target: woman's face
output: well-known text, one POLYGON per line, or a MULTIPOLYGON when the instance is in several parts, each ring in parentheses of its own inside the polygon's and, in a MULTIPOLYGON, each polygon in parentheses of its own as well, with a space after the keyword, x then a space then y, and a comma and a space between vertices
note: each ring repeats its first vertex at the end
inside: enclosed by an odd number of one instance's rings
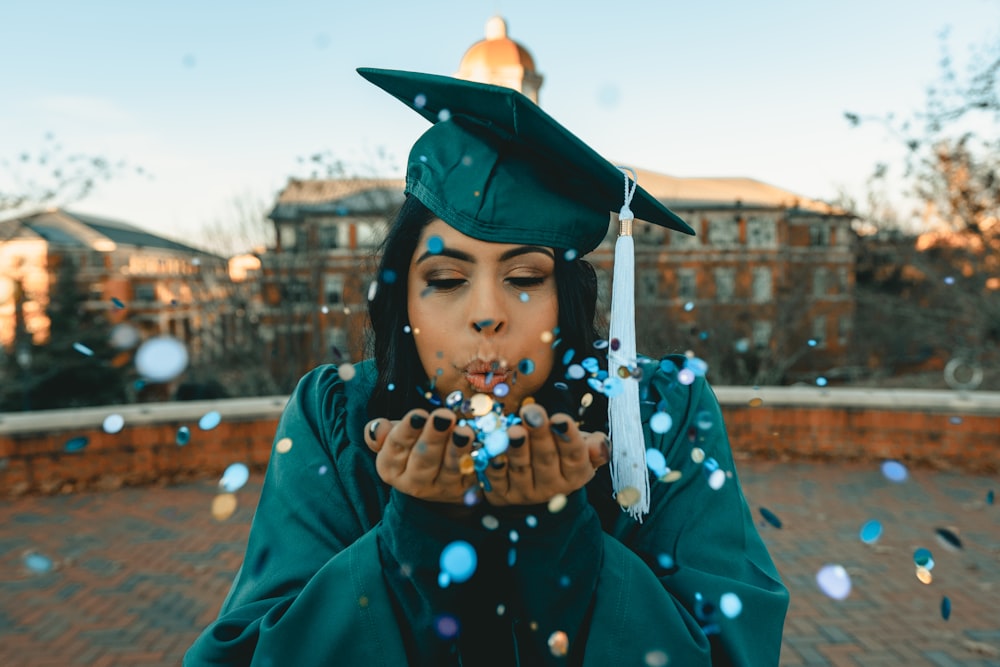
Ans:
POLYGON ((495 397, 510 412, 516 410, 522 401, 542 387, 554 366, 552 335, 559 319, 553 250, 541 246, 493 243, 475 240, 436 218, 424 228, 409 267, 407 305, 409 322, 423 368, 441 398, 458 389, 467 399, 477 393, 492 394, 501 382, 509 387, 509 395, 495 397))

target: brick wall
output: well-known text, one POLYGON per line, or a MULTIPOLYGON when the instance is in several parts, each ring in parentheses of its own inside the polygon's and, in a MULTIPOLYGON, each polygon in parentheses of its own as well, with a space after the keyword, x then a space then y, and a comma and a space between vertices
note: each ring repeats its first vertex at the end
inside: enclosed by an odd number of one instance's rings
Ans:
MULTIPOLYGON (((174 482, 195 477, 217 477, 231 463, 242 462, 259 471, 266 466, 277 421, 286 397, 150 404, 60 411, 0 414, 0 497, 36 493, 66 493, 83 488, 112 489, 125 485, 174 482), (102 431, 103 420, 111 413, 122 415, 126 426, 112 435, 102 431), (210 431, 199 429, 198 420, 209 411, 219 411, 222 422, 210 431), (66 452, 67 441, 86 436, 87 446, 75 452, 66 452), (190 430, 190 442, 179 446, 176 432, 184 425, 190 430)), ((878 462, 894 458, 912 466, 954 469, 983 474, 1000 471, 1000 393, 971 393, 895 390, 818 389, 811 387, 772 387, 760 388, 720 387, 715 389, 723 408, 727 427, 736 457, 778 460, 824 459, 878 462)))

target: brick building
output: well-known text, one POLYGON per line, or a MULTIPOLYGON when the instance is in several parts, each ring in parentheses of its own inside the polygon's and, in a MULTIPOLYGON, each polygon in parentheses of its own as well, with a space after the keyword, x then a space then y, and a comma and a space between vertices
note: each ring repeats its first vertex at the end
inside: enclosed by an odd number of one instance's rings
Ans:
MULTIPOLYGON (((699 234, 692 238, 640 223, 635 231, 640 347, 650 350, 694 350, 719 368, 734 354, 753 357, 753 369, 721 379, 733 382, 778 382, 812 375, 841 364, 852 331, 854 263, 850 215, 828 205, 749 178, 680 178, 639 170, 639 183, 690 223, 699 234)), ((286 377, 282 387, 318 362, 363 356, 366 293, 373 276, 372 254, 382 225, 402 201, 402 180, 357 179, 289 180, 270 216, 277 228, 277 246, 261 255, 264 299, 261 332, 270 347, 275 373, 286 377)), ((456 76, 513 87, 537 101, 542 79, 528 50, 508 37, 505 21, 495 16, 487 23, 486 38, 474 44, 463 57, 456 76)), ((589 258, 599 270, 602 299, 607 303, 615 229, 589 258)), ((737 359, 733 367, 748 365, 737 359)))
POLYGON ((9 352, 15 344, 16 313, 20 309, 25 333, 35 345, 44 345, 49 339, 49 322, 46 312, 60 268, 71 262, 80 291, 87 295, 84 308, 104 313, 110 324, 130 323, 142 338, 168 333, 186 344, 192 362, 215 358, 246 335, 247 312, 231 279, 226 259, 156 235, 127 223, 55 209, 0 222, 0 345, 9 352))

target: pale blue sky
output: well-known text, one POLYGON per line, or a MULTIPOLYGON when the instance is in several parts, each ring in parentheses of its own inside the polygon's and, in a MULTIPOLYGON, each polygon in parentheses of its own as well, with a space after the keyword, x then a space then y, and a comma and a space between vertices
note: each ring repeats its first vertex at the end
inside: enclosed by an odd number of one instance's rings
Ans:
POLYGON ((373 66, 453 74, 465 50, 482 37, 486 20, 496 12, 507 18, 510 36, 530 49, 544 78, 541 105, 600 152, 615 161, 679 176, 749 176, 816 198, 833 198, 841 187, 857 192, 875 162, 895 155, 894 145, 876 128, 851 129, 843 119, 844 109, 873 114, 916 109, 937 72, 941 30, 950 27, 952 52, 962 61, 971 46, 999 36, 1000 4, 997 0, 841 0, 837 2, 690 2, 639 0, 630 3, 524 0, 390 2, 178 0, 165 2, 6 0, 0 15, 0 158, 37 148, 50 131, 68 148, 125 159, 156 174, 152 181, 125 175, 74 206, 77 210, 119 218, 170 236, 194 239, 204 222, 228 214, 230 199, 247 190, 270 198, 296 170, 296 157, 326 149, 363 165, 382 147, 401 160, 426 122, 356 75, 354 67, 373 66))

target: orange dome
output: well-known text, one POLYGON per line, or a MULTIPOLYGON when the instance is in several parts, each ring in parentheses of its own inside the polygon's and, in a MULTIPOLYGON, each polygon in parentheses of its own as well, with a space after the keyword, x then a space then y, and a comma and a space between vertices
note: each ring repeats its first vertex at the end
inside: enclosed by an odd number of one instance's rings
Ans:
POLYGON ((534 72, 535 64, 531 55, 524 47, 507 37, 507 26, 503 18, 496 16, 488 21, 486 27, 486 39, 477 42, 468 49, 462 59, 459 68, 460 72, 480 71, 515 66, 520 67, 529 72, 534 72))

